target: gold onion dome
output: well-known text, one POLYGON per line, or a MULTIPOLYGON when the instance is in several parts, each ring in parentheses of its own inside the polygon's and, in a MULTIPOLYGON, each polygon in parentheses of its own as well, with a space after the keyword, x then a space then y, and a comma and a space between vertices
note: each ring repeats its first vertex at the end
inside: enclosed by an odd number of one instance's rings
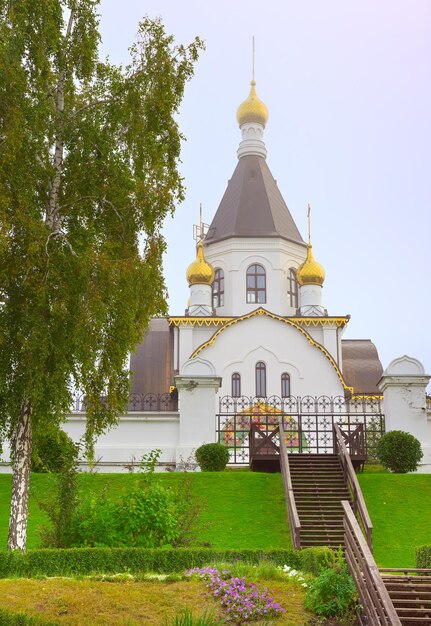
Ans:
POLYGON ((197 255, 195 261, 190 264, 186 273, 186 277, 189 285, 200 284, 206 284, 211 285, 214 279, 214 268, 204 258, 202 241, 200 241, 198 245, 197 255))
POLYGON ((265 104, 261 101, 257 95, 255 85, 256 87, 256 83, 253 79, 251 82, 251 87, 249 95, 240 105, 237 110, 237 120, 240 127, 242 124, 256 122, 262 124, 265 128, 268 118, 268 110, 265 104))
POLYGON ((325 279, 325 269, 314 259, 312 251, 312 245, 308 243, 307 255, 306 259, 300 266, 297 271, 297 280, 300 286, 310 284, 322 286, 325 279))

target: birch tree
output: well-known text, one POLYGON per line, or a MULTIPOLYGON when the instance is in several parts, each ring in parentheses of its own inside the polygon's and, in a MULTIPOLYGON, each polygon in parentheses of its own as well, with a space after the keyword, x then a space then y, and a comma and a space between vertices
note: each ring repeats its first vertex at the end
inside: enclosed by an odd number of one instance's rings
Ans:
POLYGON ((115 422, 128 397, 127 353, 137 344, 150 317, 165 312, 165 288, 160 266, 165 245, 160 229, 164 218, 184 196, 184 189, 178 170, 181 137, 175 116, 202 45, 198 38, 188 46, 176 45, 160 21, 142 20, 128 66, 115 66, 99 58, 98 0, 0 0, 0 438, 10 438, 14 461, 8 548, 25 550, 32 441, 32 433, 62 422, 70 407, 73 386, 85 392, 87 408, 86 440, 89 447, 96 436, 115 422))

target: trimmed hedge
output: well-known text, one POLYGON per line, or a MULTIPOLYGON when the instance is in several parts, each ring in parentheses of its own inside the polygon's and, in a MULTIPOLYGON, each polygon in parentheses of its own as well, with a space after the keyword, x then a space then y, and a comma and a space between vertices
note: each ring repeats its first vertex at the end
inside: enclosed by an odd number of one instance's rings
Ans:
POLYGON ((416 548, 416 568, 431 568, 431 545, 421 546, 416 548))
POLYGON ((59 626, 59 622, 49 622, 42 619, 38 617, 32 617, 27 615, 23 613, 14 613, 1 608, 0 609, 0 626, 59 626))
POLYGON ((279 565, 286 565, 315 574, 331 560, 332 551, 328 548, 310 548, 300 551, 289 549, 267 550, 267 551, 248 549, 244 550, 230 550, 199 548, 158 549, 130 548, 77 548, 75 549, 45 549, 22 552, 16 551, 0 553, 0 578, 23 577, 28 578, 42 576, 73 576, 124 573, 136 574, 149 572, 164 573, 182 572, 187 569, 204 566, 213 562, 239 560, 256 564, 263 560, 269 560, 279 565))

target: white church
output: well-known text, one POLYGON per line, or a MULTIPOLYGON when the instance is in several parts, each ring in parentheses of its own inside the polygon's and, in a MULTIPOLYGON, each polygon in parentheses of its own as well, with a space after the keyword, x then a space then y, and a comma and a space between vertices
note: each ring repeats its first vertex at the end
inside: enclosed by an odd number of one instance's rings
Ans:
MULTIPOLYGON (((219 441, 230 447, 232 465, 248 463, 248 434, 252 423, 264 424, 267 429, 283 419, 291 452, 332 452, 332 426, 337 422, 348 434, 362 424, 368 455, 372 459, 378 437, 386 430, 408 430, 420 440, 424 454, 420 471, 431 472, 431 407, 425 391, 430 378, 419 361, 404 355, 383 369, 375 345, 369 340, 342 339, 350 316, 334 315, 324 297, 325 270, 314 256, 310 238, 303 240, 267 164, 264 131, 268 116, 267 108, 257 95, 254 79, 248 96, 238 108, 237 117, 241 137, 237 153, 238 162, 210 226, 198 226, 196 258, 184 272, 191 291, 185 314, 152 320, 143 341, 131 358, 131 394, 128 413, 120 418, 118 426, 100 437, 95 448, 99 471, 125 471, 151 449, 160 448, 162 466, 172 468, 189 458, 200 444, 219 441)), ((82 436, 85 423, 84 407, 78 401, 64 428, 76 440, 82 436)))

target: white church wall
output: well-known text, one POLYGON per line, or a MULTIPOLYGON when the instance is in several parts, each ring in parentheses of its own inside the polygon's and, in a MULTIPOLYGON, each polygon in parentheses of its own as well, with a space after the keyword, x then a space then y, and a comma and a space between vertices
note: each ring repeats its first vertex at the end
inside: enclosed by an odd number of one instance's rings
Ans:
POLYGON ((260 303, 246 303, 246 271, 250 264, 257 263, 262 265, 266 268, 267 286, 267 294, 266 303, 260 304, 265 308, 279 315, 295 315, 296 309, 288 305, 287 287, 288 268, 292 267, 297 268, 304 260, 306 256, 306 248, 279 238, 235 238, 207 245, 205 249, 205 257, 214 267, 223 269, 225 274, 225 306, 217 308, 217 315, 234 316, 244 315, 255 309, 260 303))
MULTIPOLYGON (((120 417, 117 425, 98 438, 95 447, 95 458, 96 464, 95 471, 102 472, 125 472, 130 471, 126 466, 133 465, 137 466, 143 455, 155 449, 161 449, 159 470, 174 466, 179 439, 180 417, 178 412, 151 413, 147 412, 129 412, 128 414, 120 417)), ((82 441, 85 431, 85 413, 75 413, 69 415, 61 428, 76 442, 82 441)), ((5 445, 0 464, 0 473, 11 473, 9 448, 5 445)), ((80 465, 81 470, 88 470, 88 463, 82 454, 80 465)))
POLYGON ((238 372, 241 376, 241 394, 255 396, 255 366, 258 361, 262 361, 266 364, 267 380, 267 395, 281 395, 281 374, 285 372, 291 376, 291 393, 296 396, 313 395, 324 395, 335 396, 344 394, 344 389, 334 368, 322 351, 310 344, 307 338, 297 329, 287 324, 264 315, 257 315, 251 318, 233 324, 219 335, 213 344, 203 349, 199 354, 213 364, 217 373, 222 376, 222 385, 218 396, 231 395, 231 373, 238 372))
POLYGON ((423 365, 417 360, 406 355, 392 361, 384 372, 378 386, 383 393, 386 431, 399 430, 409 432, 419 440, 424 454, 419 471, 426 473, 431 473, 431 414, 427 411, 426 394, 426 389, 431 377, 426 374, 423 365))

